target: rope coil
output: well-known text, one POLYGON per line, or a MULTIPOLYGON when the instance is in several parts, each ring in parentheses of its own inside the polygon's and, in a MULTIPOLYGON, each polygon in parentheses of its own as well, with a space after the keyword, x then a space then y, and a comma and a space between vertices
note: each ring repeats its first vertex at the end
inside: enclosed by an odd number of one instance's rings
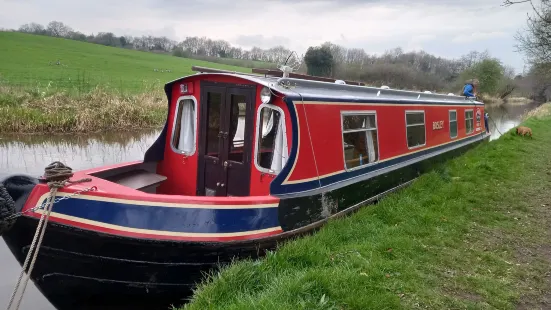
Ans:
POLYGON ((36 229, 35 234, 24 262, 23 267, 13 292, 10 298, 7 309, 11 309, 22 281, 23 279, 23 287, 14 309, 19 309, 23 297, 32 271, 34 267, 45 232, 51 211, 52 211, 58 189, 62 188, 69 184, 73 184, 87 182, 91 181, 91 178, 85 178, 74 181, 69 180, 73 175, 72 169, 60 162, 56 161, 47 166, 43 176, 47 183, 51 193, 47 199, 47 204, 41 216, 36 229), (27 274, 24 280, 23 277, 27 274))
POLYGON ((16 214, 16 210, 15 203, 10 195, 4 186, 0 181, 0 235, 9 230, 15 223, 15 219, 12 215, 16 214))

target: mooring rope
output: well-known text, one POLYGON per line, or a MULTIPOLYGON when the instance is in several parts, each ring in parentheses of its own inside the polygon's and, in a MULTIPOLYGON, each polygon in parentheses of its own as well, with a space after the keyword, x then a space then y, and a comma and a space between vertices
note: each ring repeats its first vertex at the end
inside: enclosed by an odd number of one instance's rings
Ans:
POLYGON ((494 121, 493 118, 492 118, 488 116, 488 117, 492 122, 493 123, 495 128, 501 136, 502 135, 503 135, 499 129, 498 128, 498 127, 494 121))
POLYGON ((87 182, 91 181, 91 178, 85 178, 74 181, 68 179, 73 176, 71 168, 58 161, 52 163, 45 168, 44 179, 49 182, 47 183, 50 189, 50 194, 47 201, 47 205, 39 220, 33 239, 23 265, 23 267, 13 292, 12 293, 7 309, 10 310, 18 291, 23 279, 23 284, 22 292, 14 309, 19 309, 23 297, 32 271, 34 267, 45 232, 51 211, 55 202, 55 197, 58 190, 68 184, 73 184, 87 182), (33 254, 28 271, 24 272, 29 264, 31 253, 33 254), (25 274, 27 275, 24 280, 23 278, 25 274))

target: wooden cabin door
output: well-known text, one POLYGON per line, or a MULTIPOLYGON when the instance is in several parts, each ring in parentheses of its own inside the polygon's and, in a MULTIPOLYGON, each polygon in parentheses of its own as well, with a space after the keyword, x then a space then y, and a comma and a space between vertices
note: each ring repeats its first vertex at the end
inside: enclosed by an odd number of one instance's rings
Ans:
POLYGON ((252 138, 254 115, 254 87, 236 86, 226 84, 202 82, 201 87, 201 106, 198 179, 197 195, 218 196, 249 196, 250 172, 252 160, 252 138))

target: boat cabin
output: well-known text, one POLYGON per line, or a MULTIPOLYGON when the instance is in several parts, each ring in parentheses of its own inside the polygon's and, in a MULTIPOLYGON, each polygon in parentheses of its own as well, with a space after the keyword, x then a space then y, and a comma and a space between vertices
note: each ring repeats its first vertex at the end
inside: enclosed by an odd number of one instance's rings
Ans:
POLYGON ((165 87, 169 105, 167 122, 159 138, 147 152, 142 165, 149 165, 138 178, 130 171, 128 176, 113 175, 109 181, 125 184, 139 183, 134 188, 159 194, 194 196, 305 196, 348 185, 468 144, 483 137, 486 132, 481 117, 484 113, 484 103, 460 96, 397 90, 386 87, 367 87, 359 83, 297 75, 290 77, 277 76, 278 71, 256 69, 257 75, 194 67, 199 73, 170 82, 165 87))

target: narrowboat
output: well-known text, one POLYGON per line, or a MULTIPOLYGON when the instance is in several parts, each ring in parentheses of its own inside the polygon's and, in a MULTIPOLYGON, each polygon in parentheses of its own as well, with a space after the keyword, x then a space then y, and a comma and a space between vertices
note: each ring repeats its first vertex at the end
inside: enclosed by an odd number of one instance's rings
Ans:
MULTIPOLYGON (((73 172, 72 180, 87 178, 86 182, 68 184, 58 190, 35 265, 30 278, 47 299, 58 309, 107 309, 113 307, 160 309, 184 303, 195 285, 207 273, 234 259, 259 257, 282 241, 313 231, 332 218, 346 214, 408 184, 436 163, 457 155, 490 138, 482 119, 484 103, 473 99, 447 94, 398 90, 332 79, 310 77, 287 72, 254 69, 250 74, 194 67, 196 73, 167 83, 164 88, 168 103, 167 120, 158 138, 144 154, 143 160, 73 172)), ((0 232, 18 262, 23 264, 50 191, 44 178, 16 174, 3 180, 2 185, 9 196, 0 198, 0 232), (15 220, 7 215, 19 214, 15 220)))

